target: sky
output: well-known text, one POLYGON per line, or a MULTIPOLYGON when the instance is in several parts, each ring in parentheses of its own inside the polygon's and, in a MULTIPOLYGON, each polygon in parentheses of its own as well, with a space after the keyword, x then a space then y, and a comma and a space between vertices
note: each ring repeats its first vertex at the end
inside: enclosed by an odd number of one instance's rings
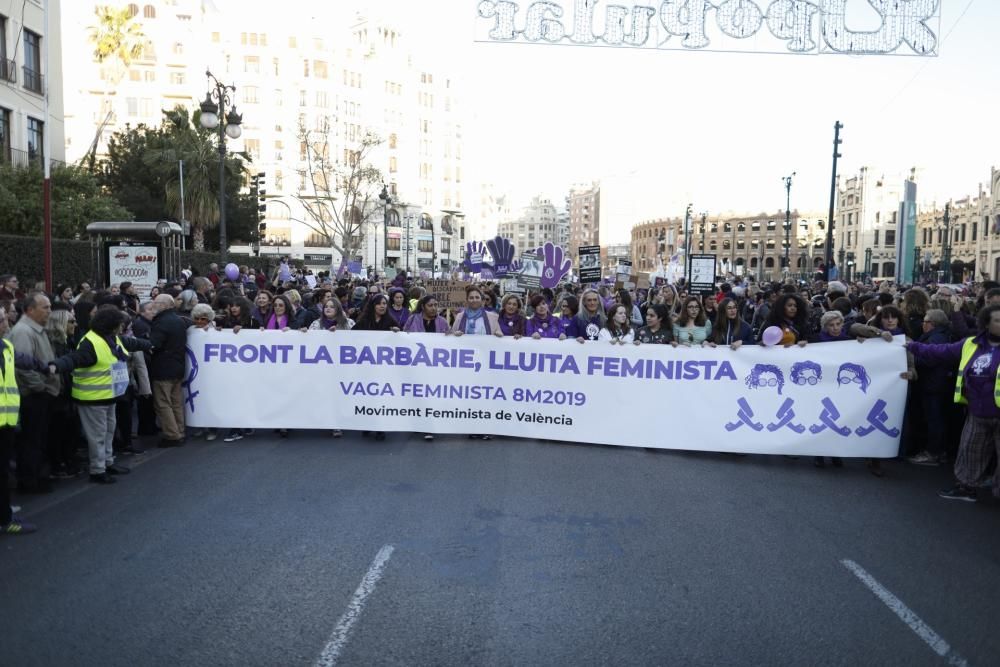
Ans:
MULTIPOLYGON (((611 178, 628 178, 639 184, 640 209, 647 217, 682 215, 688 201, 700 212, 749 212, 784 210, 786 192, 781 178, 793 172, 792 209, 825 212, 829 204, 833 124, 843 122, 840 174, 848 178, 864 166, 890 174, 904 174, 917 167, 921 203, 958 199, 988 185, 991 165, 1000 167, 1000 134, 997 130, 1000 105, 1000 41, 994 37, 1000 25, 1000 2, 989 0, 942 0, 939 57, 783 55, 476 42, 488 22, 476 16, 477 0, 367 0, 368 13, 394 17, 403 26, 419 61, 441 62, 446 71, 461 82, 468 118, 466 160, 474 175, 511 193, 520 204, 538 192, 561 202, 571 184, 611 178)), ((854 30, 875 29, 879 19, 866 0, 847 0, 849 27, 854 30)), ((325 12, 321 3, 297 0, 305 13, 325 12)), ((531 3, 521 0, 520 17, 531 3)))

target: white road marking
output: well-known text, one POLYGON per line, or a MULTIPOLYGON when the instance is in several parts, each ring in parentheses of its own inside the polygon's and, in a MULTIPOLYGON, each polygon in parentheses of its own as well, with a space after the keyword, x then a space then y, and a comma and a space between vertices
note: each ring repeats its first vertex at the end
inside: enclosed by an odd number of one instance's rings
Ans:
POLYGON ((899 599, 876 580, 870 574, 854 561, 845 559, 840 562, 848 569, 914 632, 921 639, 937 654, 943 658, 947 658, 948 664, 957 667, 969 667, 969 663, 951 648, 950 644, 922 620, 899 599))
POLYGON ((346 610, 339 620, 321 654, 315 663, 315 667, 333 667, 337 662, 347 642, 350 632, 362 613, 366 600, 374 591, 375 587, 382 576, 384 569, 394 550, 393 545, 385 545, 377 553, 368 570, 354 594, 346 610))

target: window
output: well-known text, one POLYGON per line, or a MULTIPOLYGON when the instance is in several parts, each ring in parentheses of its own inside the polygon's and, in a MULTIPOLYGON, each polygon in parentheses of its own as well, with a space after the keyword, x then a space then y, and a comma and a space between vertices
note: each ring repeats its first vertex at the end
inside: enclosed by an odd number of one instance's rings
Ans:
POLYGON ((244 142, 245 151, 251 154, 252 157, 256 158, 260 156, 260 143, 259 139, 245 139, 244 142))
POLYGON ((450 254, 451 250, 451 238, 445 237, 440 240, 441 249, 441 253, 446 255, 450 254))
POLYGON ((732 231, 732 227, 731 223, 727 222, 725 222, 723 226, 723 229, 724 233, 731 233, 732 231))
POLYGON ((418 252, 433 252, 433 242, 428 239, 418 239, 417 248, 418 252))
POLYGON ((759 232, 760 230, 760 222, 752 222, 751 225, 751 231, 755 232, 759 232))
POLYGON ((329 103, 328 96, 326 91, 316 91, 315 96, 315 106, 322 108, 329 108, 329 103))
POLYGON ((960 228, 960 242, 965 242, 966 238, 966 225, 967 224, 963 223, 960 228))
POLYGON ((848 231, 850 232, 847 232, 847 239, 846 243, 848 246, 852 245, 852 232, 848 231))
POLYGON ((4 108, 0 108, 0 160, 9 164, 11 157, 11 143, 10 139, 11 119, 11 111, 4 108))
POLYGON ((170 83, 173 85, 185 85, 185 72, 170 72, 170 83))
POLYGON ((774 268, 775 264, 775 261, 773 257, 767 257, 765 260, 765 268, 774 268))
POLYGON ((874 231, 874 239, 873 244, 874 248, 879 246, 879 242, 880 230, 876 229, 874 231))
POLYGON ((303 107, 308 105, 308 101, 307 96, 308 94, 306 90, 300 90, 300 95, 299 106, 303 107))
POLYGON ((885 245, 890 248, 895 247, 895 230, 886 229, 885 234, 885 245))
POLYGON ((387 240, 387 249, 394 251, 399 251, 401 247, 399 237, 389 237, 387 240))
POLYGON ((143 11, 144 18, 149 19, 156 19, 156 12, 155 8, 151 5, 145 5, 143 11))
POLYGON ((174 55, 184 55, 184 48, 183 44, 179 42, 175 42, 172 47, 172 51, 174 55))
POLYGON ((847 225, 852 225, 853 223, 853 213, 848 213, 847 218, 847 225))
POLYGON ((977 240, 978 222, 972 222, 971 235, 971 241, 975 242, 977 240))
POLYGON ((24 78, 23 87, 31 91, 41 94, 43 90, 41 68, 40 36, 28 30, 24 30, 24 67, 23 65, 24 78))
POLYGON ((131 97, 126 99, 127 113, 128 117, 134 117, 138 116, 138 98, 131 97))
MULTIPOLYGON (((129 71, 129 77, 130 81, 137 82, 141 81, 142 76, 142 72, 133 69, 129 71)), ((102 79, 105 79, 104 72, 102 69, 102 79)))
POLYGON ((211 41, 214 43, 218 43, 222 40, 221 39, 220 33, 216 31, 211 33, 211 41))
POLYGON ((44 162, 43 146, 44 132, 44 124, 42 121, 29 117, 27 118, 27 146, 30 159, 39 159, 44 162))
POLYGON ((258 87, 254 86, 244 86, 242 89, 242 97, 244 103, 258 103, 258 87))
POLYGON ((244 73, 250 73, 259 74, 260 68, 259 56, 244 56, 244 73))
POLYGON ((273 72, 274 76, 280 76, 280 60, 277 58, 273 58, 272 62, 273 72))
POLYGON ((303 59, 303 74, 305 78, 308 78, 310 74, 310 61, 307 59, 303 59))
POLYGON ((138 15, 139 11, 139 6, 133 3, 128 5, 128 15, 130 19, 138 15))
POLYGON ((313 71, 316 78, 324 79, 328 79, 328 67, 326 62, 317 60, 313 62, 313 71))
POLYGON ((883 277, 893 277, 895 270, 895 264, 892 262, 886 262, 882 267, 883 271, 882 272, 883 277))
POLYGON ((393 133, 389 135, 388 145, 390 149, 397 149, 397 134, 393 133))
POLYGON ((397 161, 396 157, 389 157, 389 173, 393 173, 397 172, 397 161))
POLYGON ((155 82, 156 78, 156 74, 155 70, 145 70, 143 74, 144 81, 148 83, 155 82))

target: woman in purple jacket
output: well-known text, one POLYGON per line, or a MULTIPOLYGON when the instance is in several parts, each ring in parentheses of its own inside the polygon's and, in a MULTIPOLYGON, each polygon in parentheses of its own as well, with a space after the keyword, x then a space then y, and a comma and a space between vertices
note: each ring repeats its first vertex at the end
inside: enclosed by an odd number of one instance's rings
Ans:
POLYGON ((523 314, 523 303, 521 298, 516 294, 507 294, 503 299, 501 303, 501 309, 499 315, 499 324, 504 336, 511 336, 517 339, 526 335, 526 319, 523 314))
POLYGON ((396 320, 398 327, 402 329, 411 314, 406 304, 406 296, 404 290, 398 287, 394 287, 389 290, 389 303, 388 314, 396 320))
POLYGON ((548 338, 552 339, 565 340, 566 336, 560 321, 549 312, 549 306, 544 296, 539 294, 533 297, 530 302, 533 312, 533 316, 527 320, 525 334, 535 339, 548 338))
POLYGON ((602 305, 602 300, 598 292, 592 289, 587 289, 582 293, 580 309, 567 328, 566 336, 576 338, 581 344, 587 340, 597 340, 600 330, 606 327, 607 321, 606 312, 602 305))
MULTIPOLYGON (((953 401, 968 405, 968 415, 964 426, 954 467, 956 486, 938 493, 941 498, 973 502, 977 501, 977 487, 987 480, 992 459, 1000 454, 1000 304, 983 308, 978 315, 978 326, 983 333, 954 343, 938 344, 911 342, 906 346, 918 363, 929 366, 940 365, 958 367, 953 401)), ((1000 476, 994 475, 992 491, 995 496, 1000 497, 1000 476)))
POLYGON ((411 332, 442 333, 448 333, 449 326, 446 319, 438 314, 438 301, 434 295, 426 295, 419 300, 415 312, 409 317, 402 331, 411 332))

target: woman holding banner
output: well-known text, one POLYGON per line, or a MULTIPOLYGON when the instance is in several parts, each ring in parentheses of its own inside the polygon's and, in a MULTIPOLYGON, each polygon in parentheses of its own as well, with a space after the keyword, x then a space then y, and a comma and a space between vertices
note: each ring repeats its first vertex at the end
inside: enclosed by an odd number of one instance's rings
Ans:
MULTIPOLYGON (((466 307, 456 317, 450 333, 456 336, 461 336, 465 334, 476 335, 494 335, 498 337, 503 337, 497 313, 485 308, 483 291, 477 286, 471 285, 466 288, 466 307)), ((473 434, 468 437, 476 439, 491 440, 493 435, 485 434, 477 435, 473 434)))
POLYGON ((437 298, 433 295, 427 295, 419 299, 414 312, 403 327, 403 331, 410 332, 441 333, 447 333, 449 328, 447 321, 443 316, 439 315, 437 298))
POLYGON ((673 334, 678 343, 687 346, 703 346, 711 336, 712 331, 711 324, 705 314, 701 299, 696 296, 690 296, 683 301, 684 305, 673 326, 673 334))
POLYGON ((600 294, 592 289, 588 289, 583 292, 581 300, 581 307, 567 328, 566 336, 575 338, 580 344, 588 340, 598 340, 600 332, 607 325, 607 319, 600 294))
POLYGON ((599 340, 613 344, 617 344, 622 345, 633 342, 635 335, 634 329, 631 324, 629 310, 627 306, 619 304, 620 305, 612 305, 609 309, 609 317, 605 327, 600 330, 599 335, 599 340))
MULTIPOLYGON (((527 336, 537 339, 547 338, 552 339, 565 340, 566 336, 561 320, 553 316, 549 311, 549 305, 545 297, 540 294, 533 297, 530 302, 533 312, 532 317, 527 320, 525 332, 527 336)), ((575 297, 566 297, 576 302, 575 297)))
POLYGON ((465 334, 494 335, 500 337, 504 336, 497 313, 485 307, 485 295, 481 288, 471 285, 466 288, 466 308, 458 313, 451 330, 452 335, 460 336, 465 334))
POLYGON ((388 297, 384 294, 376 294, 367 301, 359 318, 353 328, 357 330, 378 331, 399 331, 400 329, 396 320, 389 312, 389 304, 388 297))
POLYGON ((523 337, 526 333, 526 319, 522 313, 523 305, 521 298, 516 294, 511 293, 506 295, 501 302, 501 311, 499 317, 499 324, 504 336, 511 336, 516 339, 523 337))
POLYGON ((752 327, 741 318, 739 305, 735 299, 726 297, 722 300, 718 308, 719 314, 713 327, 710 339, 710 346, 723 345, 728 346, 735 350, 745 344, 754 344, 752 327))
POLYGON ((782 337, 778 344, 787 347, 794 345, 803 347, 807 344, 809 307, 802 298, 795 294, 786 293, 779 296, 768 314, 762 331, 773 326, 778 327, 782 332, 782 337))
POLYGON ((664 304, 654 303, 647 306, 646 319, 646 325, 639 329, 633 342, 637 345, 642 344, 669 344, 676 347, 677 343, 673 336, 673 328, 668 308, 664 304))

